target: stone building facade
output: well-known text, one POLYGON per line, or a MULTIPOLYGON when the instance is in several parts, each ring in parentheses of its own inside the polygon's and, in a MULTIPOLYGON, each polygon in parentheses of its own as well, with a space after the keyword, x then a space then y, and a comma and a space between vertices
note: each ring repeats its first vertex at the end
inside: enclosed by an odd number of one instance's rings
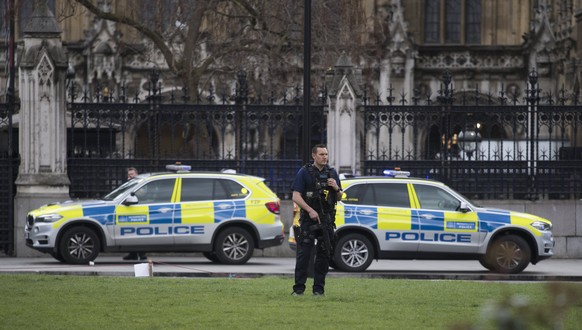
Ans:
MULTIPOLYGON (((442 71, 449 70, 452 74, 453 87, 457 93, 464 90, 475 91, 481 95, 503 91, 508 95, 523 88, 528 72, 535 69, 538 73, 541 89, 557 94, 561 88, 572 91, 580 87, 580 51, 577 46, 579 31, 582 27, 578 21, 582 14, 582 1, 577 0, 374 0, 361 0, 362 10, 369 23, 362 41, 362 48, 368 51, 365 58, 351 58, 354 67, 363 73, 363 83, 372 86, 379 94, 381 100, 403 94, 422 99, 439 93, 442 71)), ((172 78, 161 55, 133 29, 125 25, 99 19, 77 5, 74 12, 67 13, 68 0, 51 0, 46 2, 56 17, 69 63, 75 72, 74 82, 83 90, 106 97, 118 93, 121 88, 131 90, 131 95, 142 97, 146 96, 148 76, 153 67, 161 71, 162 86, 167 91, 182 87, 182 83, 172 78)), ((16 25, 17 39, 22 40, 25 24, 32 14, 34 1, 15 1, 17 10, 16 25)), ((123 12, 131 9, 126 1, 94 1, 104 11, 123 12)), ((151 1, 160 8, 175 5, 173 0, 151 1)), ((7 47, 0 47, 0 63, 5 64, 7 47)), ((7 32, 6 27, 0 31, 1 43, 6 44, 7 32)), ((5 72, 0 77, 0 86, 6 87, 5 72)), ((0 7, 0 15, 6 15, 7 10, 4 3, 0 7)), ((5 70, 7 65, 0 65, 0 70, 5 70)), ((325 72, 314 72, 315 77, 325 72)))

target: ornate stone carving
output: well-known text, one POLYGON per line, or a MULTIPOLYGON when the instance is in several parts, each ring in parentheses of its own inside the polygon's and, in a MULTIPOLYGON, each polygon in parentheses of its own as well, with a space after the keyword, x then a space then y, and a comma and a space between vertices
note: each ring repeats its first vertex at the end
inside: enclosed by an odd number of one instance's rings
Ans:
POLYGON ((37 69, 38 76, 39 96, 39 100, 45 100, 50 102, 50 94, 52 87, 54 69, 51 64, 45 52, 42 57, 37 69))

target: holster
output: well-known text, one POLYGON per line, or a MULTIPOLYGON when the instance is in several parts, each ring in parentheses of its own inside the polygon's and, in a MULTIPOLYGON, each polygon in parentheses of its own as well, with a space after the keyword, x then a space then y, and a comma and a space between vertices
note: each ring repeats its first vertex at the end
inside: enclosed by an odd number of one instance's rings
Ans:
POLYGON ((309 242, 309 236, 302 230, 300 226, 292 226, 292 229, 294 233, 296 244, 307 243, 309 242))

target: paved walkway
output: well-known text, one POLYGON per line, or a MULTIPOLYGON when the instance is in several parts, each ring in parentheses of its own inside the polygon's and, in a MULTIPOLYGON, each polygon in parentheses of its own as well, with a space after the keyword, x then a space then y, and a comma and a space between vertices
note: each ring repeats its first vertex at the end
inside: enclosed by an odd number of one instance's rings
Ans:
MULTIPOLYGON (((491 280, 542 281, 582 281, 582 259, 552 259, 541 261, 536 265, 530 265, 519 275, 503 275, 491 273, 486 270, 476 261, 464 261, 386 260, 374 261, 366 272, 358 273, 347 273, 330 270, 329 277, 395 278, 428 279, 491 280)), ((246 277, 277 276, 292 277, 294 269, 294 258, 282 258, 260 257, 252 258, 247 264, 234 266, 215 264, 202 257, 155 255, 151 255, 153 276, 178 277, 246 277)), ((120 255, 105 255, 96 259, 93 265, 68 265, 61 263, 50 257, 32 258, 22 258, 0 257, 0 273, 22 273, 72 275, 116 276, 135 276, 135 270, 134 265, 143 262, 133 262, 123 261, 120 255)))

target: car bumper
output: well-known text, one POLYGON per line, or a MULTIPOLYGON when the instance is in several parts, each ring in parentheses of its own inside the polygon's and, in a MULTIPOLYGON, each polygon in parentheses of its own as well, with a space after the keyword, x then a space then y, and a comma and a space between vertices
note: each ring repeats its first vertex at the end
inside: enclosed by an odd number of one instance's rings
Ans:
POLYGON ((258 246, 258 248, 262 249, 265 248, 282 245, 282 244, 284 240, 284 236, 283 235, 279 235, 272 239, 259 241, 258 246))
POLYGON ((555 240, 554 240, 552 232, 548 231, 544 231, 546 232, 543 232, 541 237, 538 242, 538 256, 537 261, 539 261, 550 258, 554 255, 555 240))
POLYGON ((24 232, 25 240, 25 244, 29 247, 44 252, 50 252, 54 250, 55 244, 54 229, 52 228, 52 224, 46 223, 39 223, 41 224, 36 224, 31 227, 27 225, 24 232))

